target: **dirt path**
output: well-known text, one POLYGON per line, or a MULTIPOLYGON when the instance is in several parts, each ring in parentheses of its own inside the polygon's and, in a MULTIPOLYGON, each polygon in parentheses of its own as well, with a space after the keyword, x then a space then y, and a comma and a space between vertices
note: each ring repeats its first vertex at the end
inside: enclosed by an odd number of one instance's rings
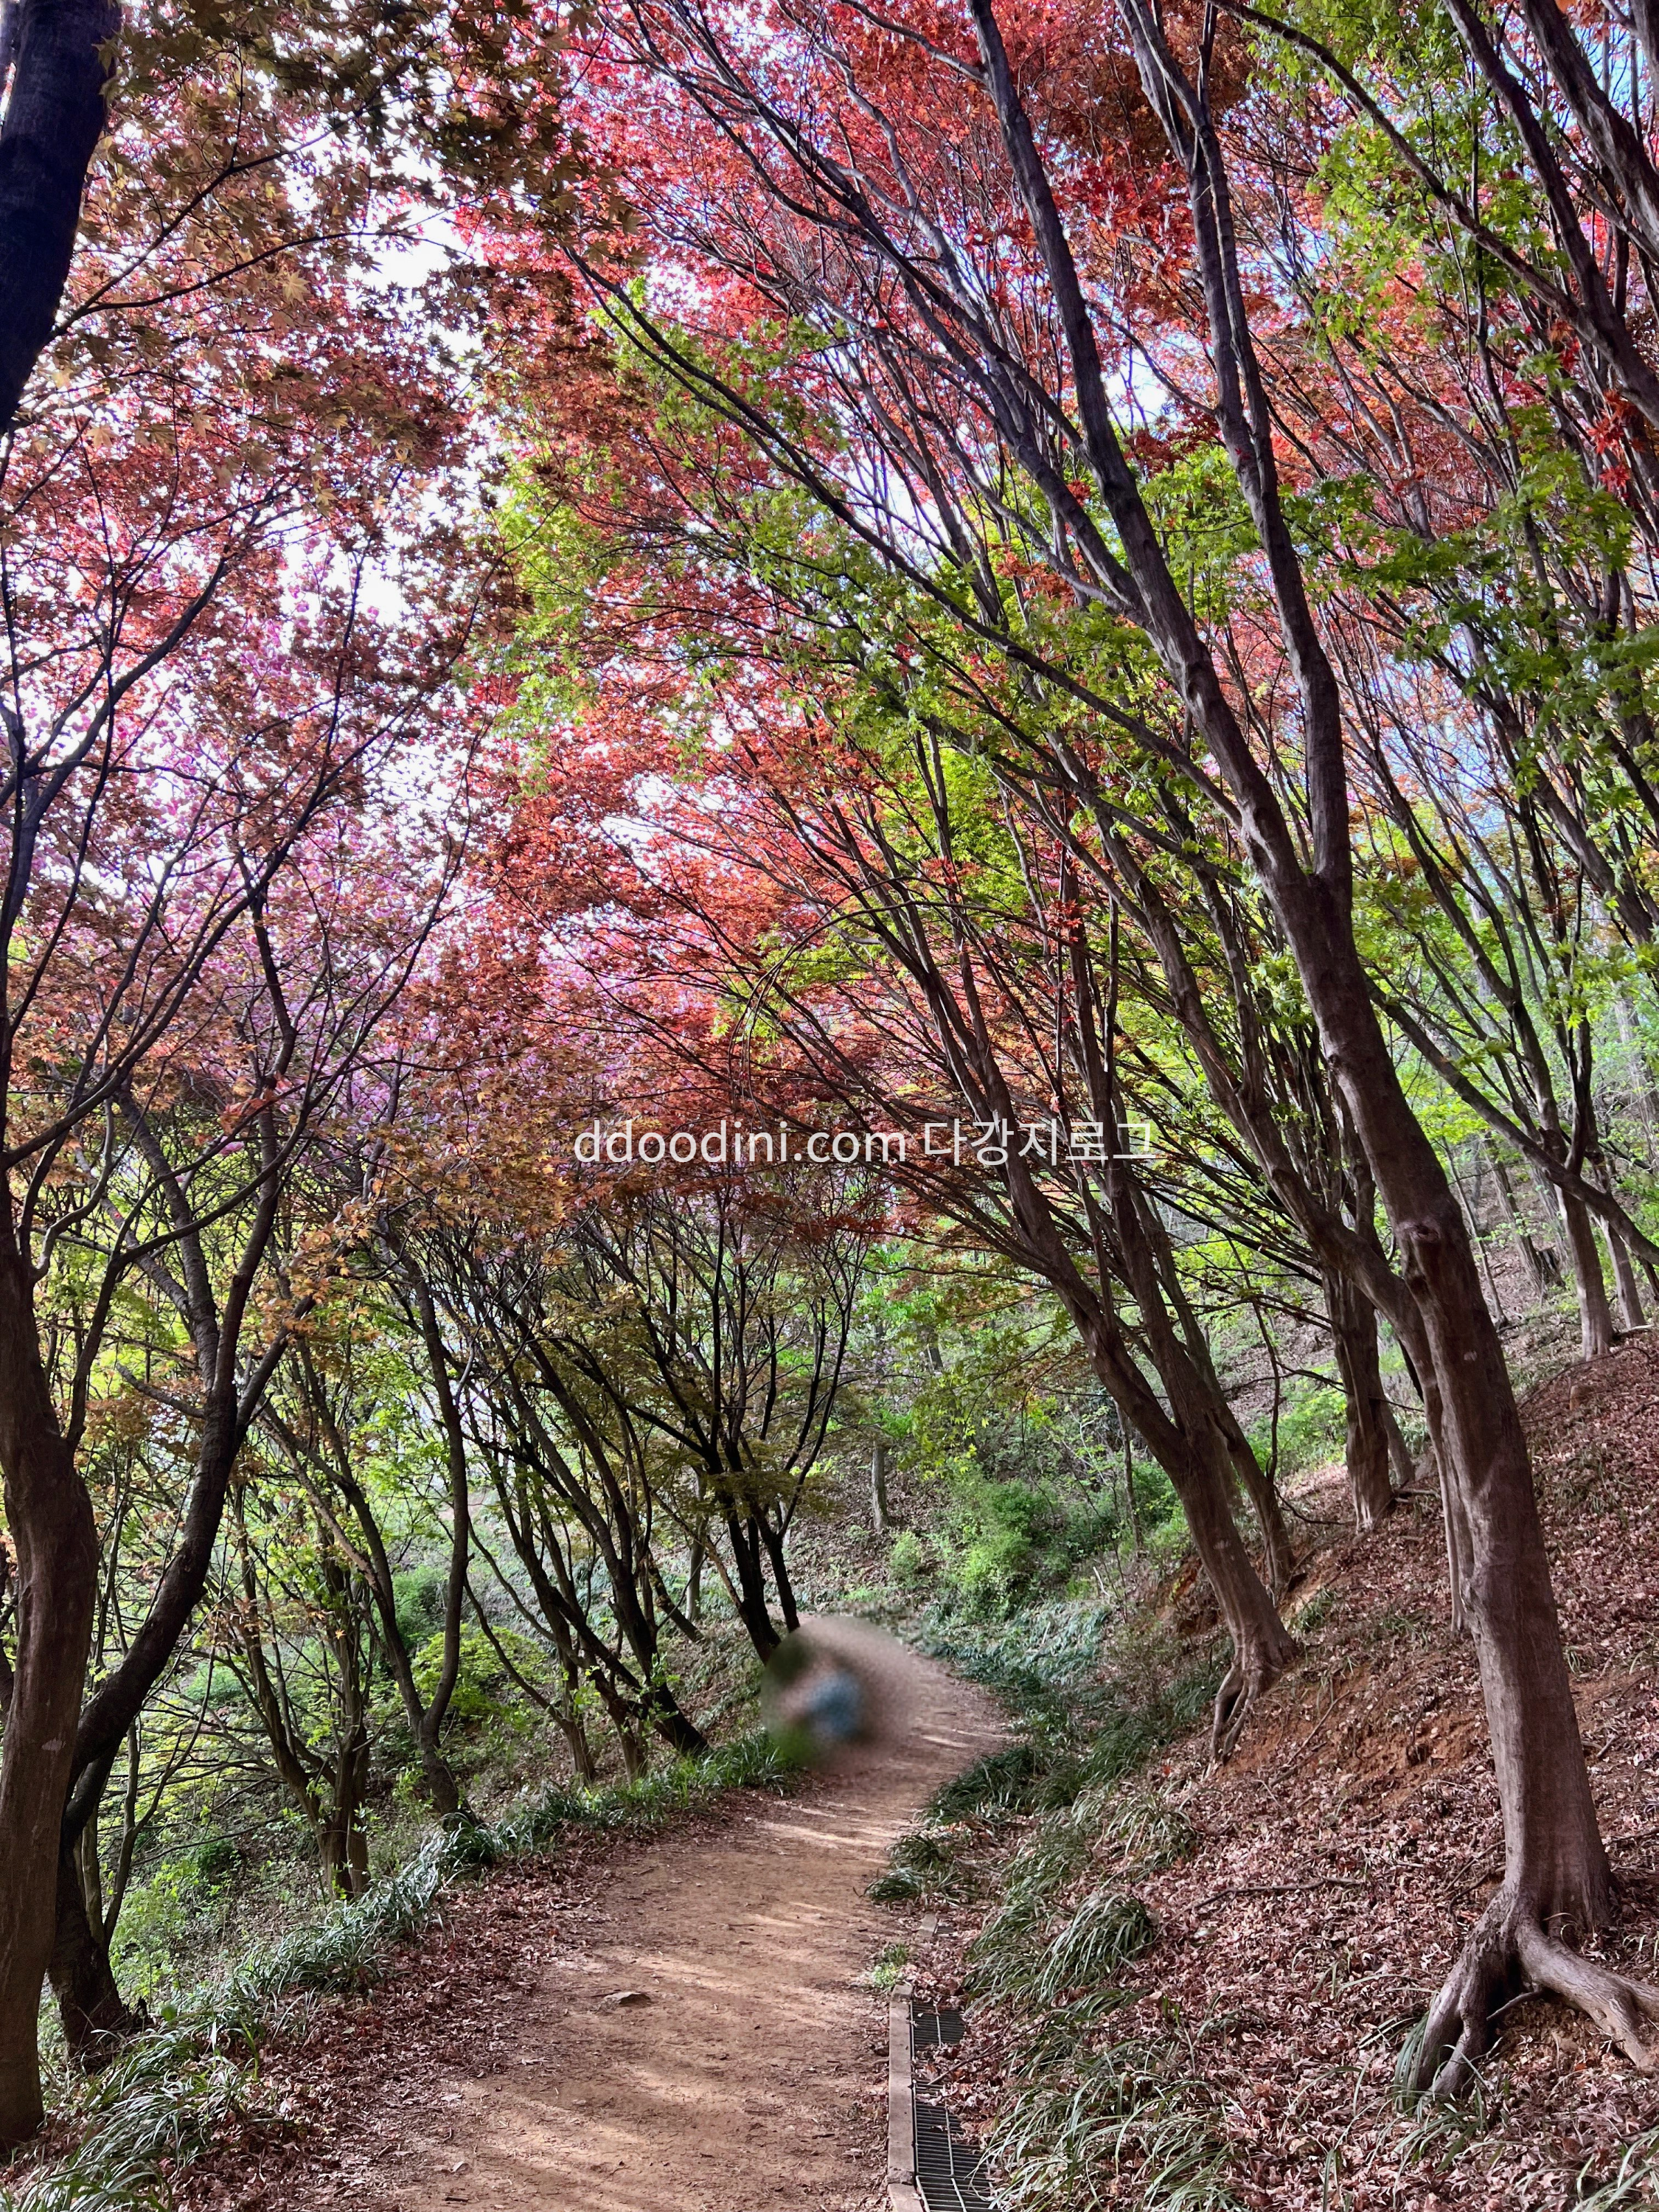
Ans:
POLYGON ((861 2212, 884 2201, 885 2011, 856 1980, 894 1931, 892 1918, 863 1894, 893 1839, 938 1784, 998 1740, 990 1702, 938 1669, 913 1661, 905 1686, 912 1718, 904 1739, 813 1784, 799 1801, 760 1802, 714 1836, 670 1836, 629 1854, 586 1910, 558 1913, 536 1978, 512 1998, 523 2025, 506 2063, 442 2076, 401 2113, 394 2185, 401 2212, 468 2206, 556 2212, 765 2212, 771 2207, 861 2212))

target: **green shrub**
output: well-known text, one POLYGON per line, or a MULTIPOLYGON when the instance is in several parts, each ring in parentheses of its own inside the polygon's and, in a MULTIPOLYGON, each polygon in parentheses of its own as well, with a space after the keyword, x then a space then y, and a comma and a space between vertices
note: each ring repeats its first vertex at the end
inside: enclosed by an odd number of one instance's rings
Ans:
POLYGON ((426 1564, 393 1577, 393 1601, 398 1627, 406 1650, 416 1651, 442 1627, 447 1589, 444 1573, 434 1565, 426 1564))
MULTIPOLYGON (((1278 1472, 1281 1478, 1340 1456, 1345 1445, 1346 1414, 1345 1397, 1340 1389, 1325 1386, 1310 1389, 1296 1396, 1281 1408, 1278 1431, 1278 1472)), ((1261 1422, 1252 1430, 1250 1442, 1265 1467, 1271 1451, 1272 1423, 1261 1422)))
MULTIPOLYGON (((459 1665, 448 1715, 455 1723, 482 1722, 495 1718, 502 1710, 499 1693, 509 1681, 503 1664, 486 1637, 476 1625, 469 1625, 461 1631, 459 1665)), ((422 1698, 429 1699, 441 1675, 444 1661, 444 1638, 441 1630, 414 1651, 410 1663, 422 1698)))
POLYGON ((892 1544, 890 1570, 894 1581, 902 1587, 913 1588, 922 1580, 927 1571, 927 1560, 921 1540, 915 1531, 907 1528, 898 1533, 892 1544))

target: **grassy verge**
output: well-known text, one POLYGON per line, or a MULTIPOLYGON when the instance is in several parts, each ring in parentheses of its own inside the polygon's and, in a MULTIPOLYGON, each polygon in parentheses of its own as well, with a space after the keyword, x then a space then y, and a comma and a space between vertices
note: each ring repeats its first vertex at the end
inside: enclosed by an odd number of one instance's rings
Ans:
POLYGON ((569 1832, 651 1829, 734 1788, 785 1790, 796 1770, 761 1735, 750 1735, 629 1784, 595 1789, 551 1788, 487 1825, 457 1819, 430 1832, 405 1864, 358 1899, 342 1903, 308 1925, 246 1952, 225 1979, 166 2009, 158 2027, 135 2039, 110 2066, 91 2078, 67 2082, 56 2122, 73 2133, 73 2147, 61 2158, 45 2159, 0 2193, 0 2212, 162 2212, 171 2200, 167 2176, 198 2153, 232 2114, 250 2109, 256 2094, 258 2045, 296 1996, 368 1989, 384 1973, 398 1944, 419 1933, 445 1889, 492 1866, 540 1853, 569 1832))
POLYGON ((1160 1664, 1140 1652, 1115 1668, 1101 1661, 1109 1615, 1099 1605, 1055 1603, 994 1628, 936 1622, 927 1640, 935 1655, 996 1693, 1009 1711, 1015 1741, 975 1764, 939 1793, 919 1827, 901 1839, 872 1894, 899 1899, 964 1895, 986 1877, 985 1842, 994 1842, 994 1905, 969 1953, 969 1997, 994 2014, 1003 2058, 1002 2107, 988 2143, 1000 2203, 1016 2212, 1060 2206, 1079 2212, 1129 2199, 1152 2212, 1235 2212, 1218 2096, 1204 2078, 1197 2048, 1209 2030, 1167 2014, 1157 2033, 1125 2029, 1121 1971, 1157 1938, 1156 1924, 1135 1884, 1189 1853, 1194 1837, 1182 1814, 1146 1787, 1142 1772, 1155 1753, 1205 1722, 1218 1671, 1165 1650, 1160 1664))

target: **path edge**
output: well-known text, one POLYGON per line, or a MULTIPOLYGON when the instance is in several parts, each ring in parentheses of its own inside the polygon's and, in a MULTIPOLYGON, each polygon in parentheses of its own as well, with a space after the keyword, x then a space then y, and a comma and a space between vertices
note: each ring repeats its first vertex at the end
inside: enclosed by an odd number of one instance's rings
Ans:
POLYGON ((890 2212, 927 2212, 916 2182, 912 2063, 912 1972, 903 1975, 890 1994, 888 2057, 888 2137, 887 2183, 890 2212))

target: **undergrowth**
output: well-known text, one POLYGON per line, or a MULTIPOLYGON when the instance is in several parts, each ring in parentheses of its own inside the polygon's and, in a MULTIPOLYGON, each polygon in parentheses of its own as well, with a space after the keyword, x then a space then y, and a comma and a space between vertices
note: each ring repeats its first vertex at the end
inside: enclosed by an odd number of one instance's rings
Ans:
POLYGON ((1151 2212, 1233 2212, 1219 2101, 1195 2059, 1205 2027, 1190 2027, 1172 2012, 1158 2033, 1119 2032, 1114 2020, 1128 2000, 1121 1972, 1157 1938, 1157 1927, 1134 1883, 1188 1856, 1196 1840, 1184 1815, 1139 1779, 1154 1753, 1205 1721, 1218 1678, 1215 1664, 1184 1665, 1172 1646, 1159 1663, 1115 1668, 1102 1654, 1110 1616, 1103 1605, 1042 1607, 994 1628, 949 1620, 934 1624, 933 1654, 996 1693, 1009 1711, 1016 1741, 978 1762, 938 1794, 920 1831, 897 1845, 889 1875, 959 1854, 974 1826, 1024 1830, 998 1875, 998 1900, 969 1951, 969 2001, 993 2007, 1008 2032, 1008 2098, 986 2144, 1000 2204, 1015 2212, 1060 2206, 1079 2212, 1122 2200, 1121 2183, 1132 2176, 1133 2201, 1151 2212))
POLYGON ((251 2104, 258 2044, 295 1998, 367 1989, 384 1974, 398 1944, 419 1932, 447 1887, 485 1869, 540 1852, 567 1832, 651 1828, 728 1789, 787 1789, 795 1768, 763 1735, 747 1736, 628 1784, 589 1790, 560 1785, 540 1792, 487 1825, 459 1817, 429 1832, 406 1863, 359 1899, 337 1904, 312 1923, 248 1950, 225 1979, 164 2010, 160 2026, 133 2040, 108 2067, 69 2087, 59 2117, 76 2132, 69 2154, 27 2172, 13 2187, 0 2187, 0 2212, 162 2212, 170 2201, 166 2173, 198 2154, 229 2116, 251 2104))

